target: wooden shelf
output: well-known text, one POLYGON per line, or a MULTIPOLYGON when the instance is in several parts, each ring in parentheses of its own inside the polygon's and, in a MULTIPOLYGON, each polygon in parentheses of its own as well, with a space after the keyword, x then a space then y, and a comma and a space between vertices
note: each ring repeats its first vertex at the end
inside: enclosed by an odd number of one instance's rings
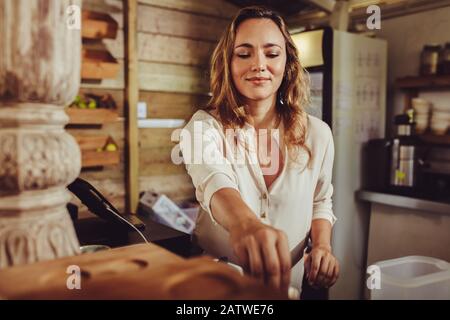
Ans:
POLYGON ((114 79, 116 78, 119 72, 120 64, 108 51, 104 50, 99 50, 89 49, 83 48, 81 72, 81 78, 91 80, 114 79))
POLYGON ((450 134, 442 135, 437 135, 429 133, 426 133, 422 135, 419 135, 420 141, 421 139, 424 143, 425 142, 438 145, 446 145, 450 146, 450 134))
POLYGON ((116 165, 120 163, 120 151, 82 151, 82 168, 95 167, 101 166, 116 165))
POLYGON ((66 111, 70 119, 68 124, 81 125, 101 125, 105 123, 115 122, 119 120, 118 113, 114 110, 98 108, 99 109, 87 109, 71 108, 67 108, 66 111))
POLYGON ((73 136, 77 142, 82 152, 85 151, 95 151, 99 149, 103 149, 107 143, 109 139, 109 135, 78 135, 74 134, 73 136))
POLYGON ((434 76, 412 76, 396 79, 396 87, 403 89, 433 89, 446 88, 450 88, 450 75, 438 75, 434 76))
POLYGON ((82 37, 88 39, 100 39, 104 38, 115 39, 117 36, 118 29, 118 25, 117 21, 113 19, 110 15, 86 10, 83 10, 82 15, 82 37))
POLYGON ((107 144, 111 143, 117 146, 114 140, 108 135, 93 135, 73 134, 73 136, 77 142, 80 148, 82 157, 82 168, 95 167, 111 165, 117 165, 120 161, 120 151, 110 151, 104 150, 107 144))

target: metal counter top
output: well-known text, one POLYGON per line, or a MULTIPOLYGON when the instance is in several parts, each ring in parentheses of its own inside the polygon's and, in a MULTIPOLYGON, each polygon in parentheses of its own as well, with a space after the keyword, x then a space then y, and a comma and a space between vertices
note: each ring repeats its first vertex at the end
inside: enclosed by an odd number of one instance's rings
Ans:
POLYGON ((360 200, 393 206, 436 213, 441 214, 450 214, 450 203, 429 200, 399 195, 378 192, 362 190, 357 190, 355 194, 356 199, 360 200))

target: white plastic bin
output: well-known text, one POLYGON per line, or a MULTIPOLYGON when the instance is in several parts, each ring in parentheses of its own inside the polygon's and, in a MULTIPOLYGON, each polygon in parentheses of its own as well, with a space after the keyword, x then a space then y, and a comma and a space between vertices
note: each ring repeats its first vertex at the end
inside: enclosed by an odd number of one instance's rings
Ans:
POLYGON ((370 296, 372 300, 388 300, 393 299, 408 300, 421 299, 450 300, 450 263, 435 258, 422 256, 408 256, 396 259, 381 261, 373 264, 380 268, 380 289, 373 288, 370 292, 370 296))

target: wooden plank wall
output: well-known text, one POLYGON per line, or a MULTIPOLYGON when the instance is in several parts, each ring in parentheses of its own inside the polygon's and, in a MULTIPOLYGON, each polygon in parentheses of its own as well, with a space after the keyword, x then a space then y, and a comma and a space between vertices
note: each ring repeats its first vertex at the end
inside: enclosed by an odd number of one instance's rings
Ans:
MULTIPOLYGON (((147 102, 147 118, 175 118, 188 120, 197 108, 205 104, 208 99, 209 83, 209 60, 216 43, 238 8, 222 0, 139 0, 138 15, 138 37, 140 101, 147 102)), ((139 130, 140 154, 139 166, 141 191, 152 190, 166 194, 175 201, 194 199, 194 191, 190 178, 186 173, 184 167, 172 164, 170 154, 174 144, 170 139, 173 128, 148 128, 139 130)))
MULTIPOLYGON (((105 47, 118 60, 121 65, 119 75, 114 79, 105 79, 98 83, 81 83, 80 93, 111 94, 115 100, 118 106, 119 120, 113 123, 105 124, 100 128, 85 129, 87 128, 68 129, 69 133, 81 135, 95 135, 108 134, 117 142, 121 155, 121 161, 119 165, 107 166, 99 170, 82 171, 80 177, 87 180, 93 185, 117 208, 122 212, 125 207, 125 189, 124 166, 125 129, 124 116, 124 54, 123 9, 123 0, 83 0, 82 5, 83 9, 106 13, 110 14, 119 23, 119 29, 116 39, 103 39, 101 46, 105 47)), ((74 197, 72 202, 79 206, 79 217, 82 218, 92 216, 85 207, 74 197)), ((84 41, 83 46, 88 47, 92 47, 99 46, 99 44, 87 44, 84 41)))

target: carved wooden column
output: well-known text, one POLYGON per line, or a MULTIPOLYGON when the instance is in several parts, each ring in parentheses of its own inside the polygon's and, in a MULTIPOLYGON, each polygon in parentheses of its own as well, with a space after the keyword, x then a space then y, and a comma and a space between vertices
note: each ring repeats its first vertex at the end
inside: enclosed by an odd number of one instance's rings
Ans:
POLYGON ((66 204, 70 198, 65 186, 78 176, 81 164, 79 147, 74 139, 63 130, 68 118, 63 109, 78 93, 80 79, 81 39, 80 30, 69 28, 67 22, 67 10, 70 5, 81 5, 80 0, 0 0, 0 268, 77 254, 79 250, 79 244, 66 208, 66 204))

